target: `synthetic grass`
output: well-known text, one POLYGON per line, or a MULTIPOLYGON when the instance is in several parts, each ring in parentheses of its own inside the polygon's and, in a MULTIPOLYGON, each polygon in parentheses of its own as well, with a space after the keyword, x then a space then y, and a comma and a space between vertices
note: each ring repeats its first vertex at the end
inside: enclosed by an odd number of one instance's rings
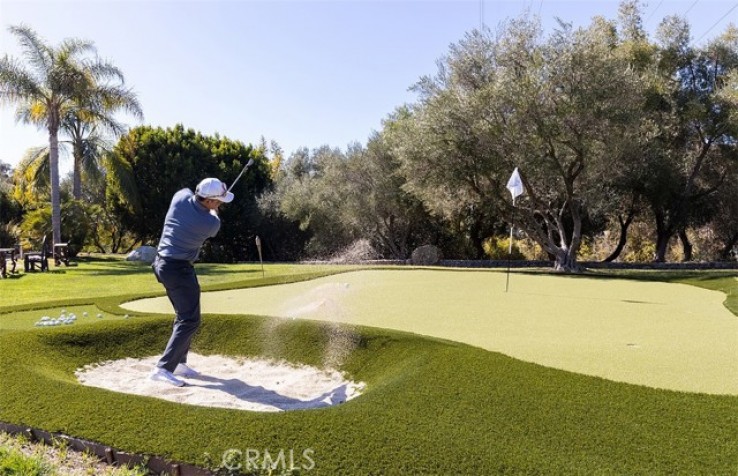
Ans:
MULTIPOLYGON (((738 395, 738 379, 725 377, 738 375, 738 319, 723 304, 729 286, 737 284, 733 278, 705 281, 722 293, 678 283, 591 277, 570 278, 547 274, 521 274, 512 276, 510 291, 505 293, 505 273, 489 270, 387 269, 358 271, 285 285, 205 293, 201 305, 206 312, 298 317, 395 329, 463 342, 532 362, 613 380, 675 390, 738 395)), ((165 297, 126 303, 124 307, 142 312, 170 312, 171 305, 165 297)))
MULTIPOLYGON (((695 395, 650 389, 550 369, 461 344, 376 329, 352 328, 357 346, 343 369, 369 386, 365 394, 341 406, 328 409, 267 414, 188 406, 81 386, 72 375, 77 367, 102 360, 149 355, 164 345, 170 331, 169 319, 139 318, 132 322, 110 322, 107 326, 61 328, 0 335, 0 420, 60 431, 132 451, 159 454, 200 464, 219 464, 221 455, 229 449, 280 452, 313 450, 314 474, 479 474, 508 473, 555 474, 667 474, 733 474, 738 456, 738 397, 695 395)), ((256 317, 208 316, 196 341, 197 352, 280 357, 292 362, 319 363, 332 326, 309 321, 278 321, 256 317), (262 338, 268 328, 271 342, 262 338)))
MULTIPOLYGON (((105 258, 81 258, 77 266, 52 268, 51 273, 31 273, 15 275, 8 279, 0 281, 0 333, 11 330, 31 329, 39 318, 45 316, 58 317, 63 309, 70 311, 77 309, 95 316, 100 314, 123 317, 125 313, 136 314, 119 308, 118 304, 125 299, 165 295, 163 288, 155 279, 150 267, 144 264, 125 261, 118 257, 105 258)), ((266 264, 264 278, 258 264, 197 264, 198 279, 203 290, 218 290, 240 288, 247 286, 263 286, 310 279, 354 269, 348 266, 309 266, 289 264, 266 264)), ((75 325, 84 324, 83 320, 79 319, 75 325)))
MULTIPOLYGON (((529 364, 478 348, 386 330, 354 328, 357 346, 344 367, 353 378, 369 383, 366 394, 341 406, 321 410, 266 414, 188 406, 81 386, 74 378, 73 369, 91 362, 159 353, 169 335, 171 316, 159 318, 138 317, 125 321, 104 319, 98 323, 0 334, 0 421, 39 427, 101 442, 126 450, 163 455, 199 464, 219 465, 224 450, 294 452, 299 466, 301 452, 311 448, 316 468, 307 474, 675 474, 735 474, 738 470, 738 397, 678 393, 612 382, 529 364)), ((63 308, 91 305, 119 316, 126 313, 116 305, 128 298, 163 294, 145 266, 140 273, 117 263, 106 273, 107 262, 95 262, 99 275, 72 268, 63 276, 35 274, 22 277, 26 287, 12 308, 6 299, 9 280, 1 281, 0 328, 20 309, 63 308)), ((194 347, 198 352, 281 357, 296 362, 318 365, 333 325, 314 322, 208 315, 194 347)), ((344 268, 287 267, 284 274, 241 273, 251 265, 217 266, 217 283, 206 284, 203 289, 225 289, 302 280, 344 268)), ((694 284, 730 293, 725 306, 734 306, 736 280, 717 273, 632 273, 643 279, 690 279, 694 284)), ((33 310, 27 317, 30 327, 37 317, 33 310)), ((202 282, 208 279, 198 266, 202 282)))
MULTIPOLYGON (((29 310, 29 307, 38 308, 49 307, 57 304, 62 305, 72 300, 84 300, 94 303, 94 298, 114 296, 124 294, 142 295, 163 294, 161 285, 155 281, 151 267, 146 264, 126 261, 118 257, 80 257, 75 266, 64 266, 56 267, 51 263, 51 272, 20 273, 0 282, 0 312, 12 310, 29 310)), ((296 274, 305 274, 335 272, 350 267, 324 266, 303 266, 291 264, 265 264, 265 280, 262 279, 261 267, 257 264, 210 264, 202 263, 196 265, 200 284, 205 289, 236 283, 251 283, 273 279, 285 280, 296 274)))

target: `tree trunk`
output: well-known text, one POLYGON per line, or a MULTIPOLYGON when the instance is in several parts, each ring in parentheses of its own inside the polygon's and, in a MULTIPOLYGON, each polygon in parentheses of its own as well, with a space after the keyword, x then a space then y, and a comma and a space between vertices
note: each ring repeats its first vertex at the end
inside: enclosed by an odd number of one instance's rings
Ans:
POLYGON ((618 216, 620 227, 620 234, 617 246, 609 256, 602 261, 604 262, 611 262, 618 258, 623 249, 627 242, 627 233, 628 229, 634 218, 635 214, 633 211, 630 211, 625 221, 623 221, 622 216, 618 216))
POLYGON ((83 158, 82 155, 83 154, 81 146, 75 143, 73 154, 74 165, 73 176, 73 196, 75 200, 80 200, 82 195, 81 183, 82 163, 83 158))
POLYGON ((732 259, 731 253, 734 247, 738 241, 738 233, 734 233, 725 243, 725 247, 721 250, 720 257, 722 261, 728 261, 732 259))
POLYGON ((554 267, 555 271, 570 273, 578 273, 583 270, 582 266, 577 263, 576 254, 566 249, 560 249, 556 251, 554 267))
POLYGON ((673 233, 673 232, 670 228, 666 226, 664 214, 659 212, 655 212, 656 230, 656 249, 654 255, 654 262, 661 263, 665 262, 665 257, 670 239, 673 233))
POLYGON ((50 155, 49 153, 50 169, 51 201, 52 213, 52 246, 57 243, 61 243, 61 221, 59 176, 58 163, 59 159, 58 142, 58 127, 54 125, 52 120, 52 124, 49 127, 49 133, 50 155))
POLYGON ((689 240, 685 228, 679 231, 678 235, 683 247, 684 256, 682 261, 687 262, 692 261, 693 251, 693 246, 689 240))
POLYGON ((472 223, 469 229, 470 240, 473 248, 476 259, 484 259, 485 255, 483 244, 484 239, 481 235, 482 227, 482 218, 472 216, 472 223))
POLYGON ((669 235, 661 234, 657 236, 656 244, 656 248, 654 256, 654 262, 661 263, 665 262, 665 257, 670 237, 669 235))

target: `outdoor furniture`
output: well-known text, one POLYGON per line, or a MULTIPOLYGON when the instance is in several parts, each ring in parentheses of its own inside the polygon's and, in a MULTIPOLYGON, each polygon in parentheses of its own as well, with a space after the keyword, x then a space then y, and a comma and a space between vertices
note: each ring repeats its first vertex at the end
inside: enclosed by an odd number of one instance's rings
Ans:
POLYGON ((69 252, 68 243, 55 243, 53 247, 53 258, 56 266, 60 266, 63 262, 67 266, 69 266, 69 252))
POLYGON ((12 268, 10 272, 13 274, 16 272, 17 259, 16 258, 16 248, 0 248, 0 277, 6 278, 8 273, 7 268, 7 261, 10 260, 12 264, 12 268))
POLYGON ((38 264, 40 271, 46 271, 49 269, 48 262, 46 240, 47 236, 44 236, 41 245, 41 251, 33 251, 24 254, 24 272, 35 271, 38 264))

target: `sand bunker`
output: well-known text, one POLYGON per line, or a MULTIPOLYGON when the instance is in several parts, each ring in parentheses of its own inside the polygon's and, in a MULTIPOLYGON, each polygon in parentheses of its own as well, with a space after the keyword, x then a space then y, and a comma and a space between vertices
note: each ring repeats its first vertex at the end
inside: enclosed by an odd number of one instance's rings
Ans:
POLYGON ((337 370, 323 370, 305 365, 297 366, 287 363, 264 360, 222 356, 206 356, 190 353, 187 363, 202 374, 197 378, 185 379, 187 386, 175 387, 165 383, 152 381, 148 377, 159 357, 155 356, 142 359, 131 358, 88 365, 76 372, 77 379, 85 385, 119 392, 158 398, 175 402, 195 405, 267 412, 320 408, 336 405, 357 397, 364 388, 364 384, 348 380, 337 370))

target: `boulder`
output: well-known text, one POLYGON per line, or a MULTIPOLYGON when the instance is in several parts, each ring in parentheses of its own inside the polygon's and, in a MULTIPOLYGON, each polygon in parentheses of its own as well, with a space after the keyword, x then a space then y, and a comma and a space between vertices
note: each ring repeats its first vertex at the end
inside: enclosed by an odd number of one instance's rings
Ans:
POLYGON ((442 258, 442 254, 439 248, 433 245, 426 245, 416 248, 411 255, 411 264, 428 266, 433 265, 438 265, 442 258))
POLYGON ((157 249, 151 246, 142 246, 134 250, 129 253, 126 258, 127 261, 131 261, 142 262, 150 264, 154 261, 156 255, 157 249))

